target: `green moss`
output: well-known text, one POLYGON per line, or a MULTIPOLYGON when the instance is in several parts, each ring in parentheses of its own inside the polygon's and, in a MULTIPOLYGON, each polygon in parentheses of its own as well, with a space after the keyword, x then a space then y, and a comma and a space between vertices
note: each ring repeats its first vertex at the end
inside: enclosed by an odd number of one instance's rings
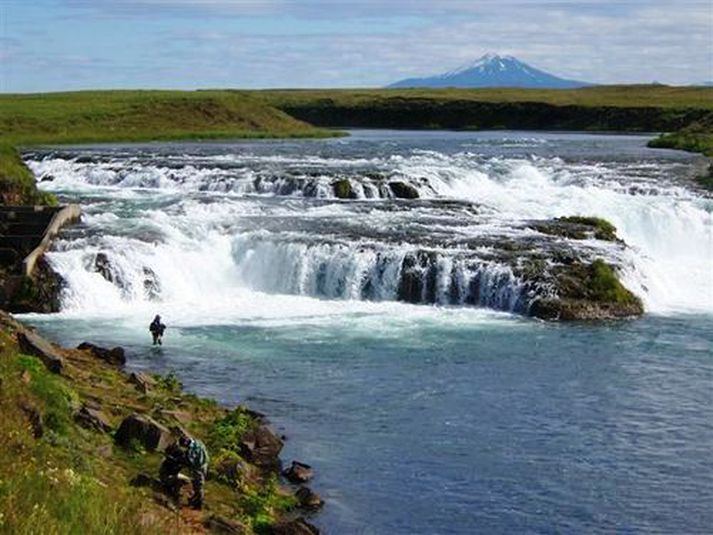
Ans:
POLYGON ((340 199, 350 199, 355 197, 350 181, 347 179, 341 179, 333 183, 333 188, 335 196, 340 199))
POLYGON ((589 267, 589 276, 587 282, 587 289, 590 299, 595 301, 622 304, 633 304, 639 302, 638 298, 625 288, 619 280, 611 266, 601 259, 596 259, 589 267))
POLYGON ((559 218, 557 220, 559 221, 591 227, 594 233, 594 238, 602 240, 613 241, 617 239, 616 232, 617 230, 615 226, 606 220, 598 217, 572 216, 559 218))

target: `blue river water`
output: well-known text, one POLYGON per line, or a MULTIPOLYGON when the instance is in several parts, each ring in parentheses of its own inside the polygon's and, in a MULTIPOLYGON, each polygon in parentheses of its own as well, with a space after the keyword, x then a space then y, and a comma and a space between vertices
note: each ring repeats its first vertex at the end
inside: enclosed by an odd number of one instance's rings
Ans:
MULTIPOLYGON (((305 212, 302 196, 275 207, 264 198, 210 191, 209 210, 198 185, 177 191, 160 180, 147 186, 146 175, 111 178, 130 148, 107 162, 75 163, 77 152, 57 162, 56 155, 37 157, 33 164, 38 175, 52 166, 55 192, 80 199, 87 215, 80 232, 66 236, 50 260, 69 282, 62 314, 25 317, 43 332, 69 346, 85 341, 126 347, 130 368, 176 373, 188 389, 230 405, 244 403, 267 414, 274 427, 288 437, 282 459, 307 461, 317 471, 312 486, 327 502, 311 521, 330 534, 625 533, 710 533, 713 522, 713 308, 706 279, 710 234, 710 204, 702 197, 660 177, 660 168, 678 172, 687 159, 642 148, 647 138, 524 134, 450 134, 446 141, 423 134, 398 134, 398 154, 389 156, 393 134, 357 134, 354 140, 303 145, 274 143, 277 152, 307 152, 311 173, 324 172, 325 160, 340 170, 364 163, 364 144, 375 143, 381 152, 368 166, 397 165, 419 177, 462 173, 487 204, 510 217, 522 210, 524 216, 554 215, 570 201, 557 202, 553 212, 516 194, 530 181, 538 182, 528 195, 559 191, 575 204, 579 189, 604 211, 611 204, 612 216, 636 246, 630 280, 650 290, 642 319, 621 322, 555 324, 482 308, 354 299, 354 295, 316 295, 297 286, 267 285, 276 275, 269 262, 313 253, 303 248, 265 257, 257 279, 255 263, 234 269, 242 231, 269 241, 265 230, 254 230, 255 217, 283 218, 285 211, 305 212), (131 264, 148 265, 162 284, 160 297, 139 295, 146 271, 140 271, 133 286, 131 264), (110 284, 90 268, 97 250, 106 251, 121 276, 110 284), (151 348, 147 325, 156 311, 169 323, 163 348, 151 348), (684 241, 671 223, 659 229, 649 209, 667 222, 688 217, 687 233, 700 241, 689 249, 675 249, 684 241), (684 251, 662 271, 650 270, 651 263, 673 252, 684 251), (207 240, 211 242, 211 262, 191 256, 207 240), (613 184, 616 177, 639 184, 636 192, 613 184), (146 236, 164 235, 157 244, 143 249, 146 236), (454 170, 442 170, 450 157, 459 161, 454 170), (683 258, 691 260, 690 278, 680 265, 683 258), (225 221, 251 219, 241 228, 225 221), (644 215, 626 219, 627 207, 644 215), (515 180, 511 192, 496 189, 515 180), (173 220, 163 216, 178 205, 173 220), (196 272, 195 278, 184 278, 183 271, 196 272)), ((348 201, 321 202, 310 215, 311 232, 328 232, 328 218, 351 207, 348 201)), ((258 148, 222 147, 258 168, 285 165, 281 159, 262 160, 272 147, 269 143, 258 148)), ((365 258, 319 250, 326 262, 366 262, 365 258)), ((164 150, 189 155, 196 147, 177 145, 164 150)), ((185 171, 187 178, 205 172, 195 166, 185 171)), ((376 213, 364 227, 384 223, 376 213)), ((463 194, 462 184, 449 191, 452 198, 463 194)), ((489 223, 473 232, 492 232, 489 223)), ((132 170, 148 164, 132 160, 132 170)))

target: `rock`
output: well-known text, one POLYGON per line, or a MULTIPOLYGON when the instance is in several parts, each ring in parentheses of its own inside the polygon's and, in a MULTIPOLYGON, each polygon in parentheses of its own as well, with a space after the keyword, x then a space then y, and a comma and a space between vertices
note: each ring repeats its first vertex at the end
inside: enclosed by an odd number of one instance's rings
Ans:
POLYGON ((256 469, 233 452, 222 452, 215 460, 212 466, 212 471, 216 478, 232 486, 236 487, 245 482, 255 479, 258 474, 256 469))
POLYGON ((55 180, 55 176, 51 174, 46 174, 41 177, 40 182, 51 182, 55 180))
POLYGON ((300 507, 308 509, 315 509, 319 508, 324 505, 324 502, 318 494, 314 492, 309 488, 305 486, 303 486, 296 491, 295 496, 297 498, 299 506, 300 507))
POLYGON ((156 300, 160 295, 161 289, 159 281, 157 276, 152 269, 147 267, 143 267, 144 280, 143 281, 144 292, 146 296, 149 300, 156 300))
POLYGON ((76 349, 92 352, 91 353, 96 357, 112 365, 121 366, 125 365, 126 361, 125 352, 123 348, 119 347, 115 347, 111 349, 107 349, 88 342, 82 342, 76 349))
POLYGON ((83 427, 90 429, 94 429, 98 431, 107 433, 111 431, 112 427, 109 421, 102 411, 84 405, 75 415, 75 420, 83 427))
POLYGON ((267 425, 260 425, 254 430, 246 433, 240 445, 242 455, 250 462, 262 468, 274 468, 279 466, 279 454, 283 446, 282 440, 270 430, 267 425))
POLYGON ((408 199, 419 199, 419 194, 417 189, 409 184, 399 181, 391 182, 388 184, 395 198, 408 199))
POLYGON ((291 521, 278 523, 272 526, 270 532, 273 535, 319 535, 319 530, 314 526, 306 521, 302 517, 291 521))
POLYGON ((304 483, 312 479, 313 475, 313 471, 311 466, 297 461, 293 461, 290 467, 282 472, 283 476, 289 481, 293 483, 304 483))
POLYGON ((213 532, 223 534, 234 534, 241 535, 249 532, 245 525, 236 520, 219 515, 213 514, 204 521, 204 526, 213 532))
POLYGON ((125 418, 120 425, 115 435, 115 440, 117 444, 123 447, 127 447, 131 446, 132 442, 138 442, 146 449, 150 451, 163 451, 173 441, 170 431, 165 427, 148 416, 134 414, 125 418))
POLYGON ((340 199, 355 199, 358 197, 354 191, 350 181, 347 179, 340 179, 333 183, 332 185, 335 196, 340 199))
POLYGON ((20 407, 23 412, 27 417, 31 427, 33 437, 37 439, 41 438, 44 434, 44 429, 42 416, 38 409, 28 403, 22 403, 20 407))
POLYGON ((161 484, 159 480, 155 478, 148 474, 142 472, 142 473, 137 474, 134 478, 130 480, 129 485, 136 487, 141 487, 160 488, 161 484))
POLYGON ((65 366, 64 359, 54 345, 38 335, 28 330, 17 332, 17 339, 21 352, 38 357, 50 372, 61 374, 65 366))
POLYGON ((114 276, 112 271, 110 262, 106 253, 101 252, 96 255, 94 263, 94 267, 95 271, 101 275, 104 279, 111 283, 114 281, 114 276))
POLYGON ((148 374, 141 372, 132 372, 129 377, 128 381, 136 386, 137 390, 145 394, 146 394, 156 385, 156 381, 153 377, 148 374))

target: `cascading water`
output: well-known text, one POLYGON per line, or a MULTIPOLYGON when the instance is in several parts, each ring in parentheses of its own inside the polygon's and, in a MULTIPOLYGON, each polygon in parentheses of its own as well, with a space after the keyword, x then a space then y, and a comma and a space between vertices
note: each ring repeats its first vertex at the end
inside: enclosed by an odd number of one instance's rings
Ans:
POLYGON ((531 297, 547 295, 549 288, 532 286, 518 276, 516 258, 497 249, 504 242, 517 244, 538 238, 527 221, 572 215, 596 215, 612 221, 629 249, 591 240, 563 243, 588 257, 603 256, 620 267, 627 285, 641 296, 650 312, 713 310, 711 200, 683 186, 684 162, 640 150, 614 158, 597 146, 564 138, 561 147, 547 139, 479 145, 463 139, 420 146, 359 139, 311 145, 289 144, 186 146, 93 149, 28 155, 28 163, 46 188, 66 195, 79 195, 85 205, 85 223, 56 246, 49 259, 67 282, 63 304, 69 310, 127 307, 155 302, 201 304, 235 300, 233 293, 248 290, 335 299, 473 305, 525 313, 531 297), (417 196, 422 200, 402 201, 394 198, 417 196))

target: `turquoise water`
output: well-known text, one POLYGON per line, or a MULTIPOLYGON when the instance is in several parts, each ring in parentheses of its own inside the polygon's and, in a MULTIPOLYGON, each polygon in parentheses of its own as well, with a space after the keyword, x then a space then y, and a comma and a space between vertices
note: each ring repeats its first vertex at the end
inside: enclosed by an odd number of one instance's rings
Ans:
MULTIPOLYGON (((55 177, 42 185, 84 203, 85 223, 65 234, 49 257, 66 281, 62 314, 26 318, 67 346, 85 341, 126 347, 130 368, 176 372, 189 390, 230 404, 245 403, 268 414, 274 426, 288 437, 283 457, 311 463, 317 472, 312 486, 328 503, 312 521, 329 533, 705 533, 713 523, 713 290, 710 199, 684 185, 690 156, 644 149, 646 137, 516 133, 359 133, 349 140, 202 145, 186 144, 85 148, 28 157, 36 173, 55 177), (396 303, 389 261, 413 246, 437 246, 442 267, 460 251, 441 238, 450 233, 519 237, 519 219, 568 215, 587 209, 613 219, 630 246, 618 257, 627 283, 641 294, 649 313, 640 320, 594 324, 549 324, 490 308, 450 305, 447 283, 433 305, 396 303), (387 198, 369 181, 375 172, 393 173, 415 185, 431 205, 387 198), (325 186, 336 176, 348 176, 365 197, 349 201, 331 199, 325 186), (147 324, 159 312, 169 324, 163 348, 151 348, 147 324), (98 251, 108 255, 113 281, 106 281, 93 267, 98 251), (481 207, 476 215, 469 207, 476 197, 481 207)), ((497 291, 517 292, 509 279, 497 291)), ((443 267, 440 277, 458 274, 443 267)))
POLYGON ((125 345, 131 356, 131 367, 177 372, 191 390, 230 403, 246 402, 269 415, 274 425, 289 437, 283 458, 309 461, 318 472, 313 487, 327 499, 327 507, 314 521, 329 533, 493 533, 533 532, 704 533, 713 525, 713 472, 710 461, 713 444, 713 333, 710 317, 648 318, 639 321, 594 326, 546 324, 504 316, 459 318, 453 325, 435 312, 407 325, 393 317, 345 316, 324 326, 315 323, 214 325, 169 329, 165 347, 156 352, 148 348, 148 335, 114 325, 70 320, 39 323, 41 329, 71 345, 86 338, 102 343, 125 345))

